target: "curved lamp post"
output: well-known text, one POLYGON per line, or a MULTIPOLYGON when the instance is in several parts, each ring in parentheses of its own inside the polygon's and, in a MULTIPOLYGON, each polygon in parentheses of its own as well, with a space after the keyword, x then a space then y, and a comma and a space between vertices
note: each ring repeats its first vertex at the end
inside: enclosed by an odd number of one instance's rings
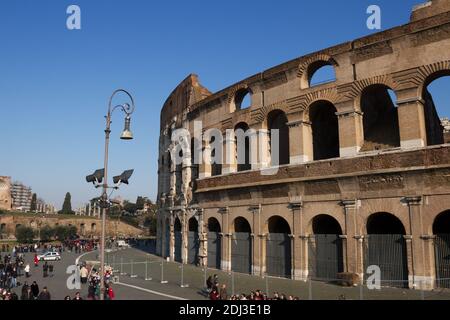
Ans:
POLYGON ((107 193, 108 189, 117 189, 119 184, 123 182, 127 184, 133 170, 125 171, 121 176, 117 176, 113 178, 114 186, 108 186, 108 160, 109 144, 111 129, 111 118, 114 111, 118 109, 123 111, 125 114, 125 124, 120 139, 125 140, 129 140, 133 139, 133 135, 130 129, 131 115, 135 110, 134 100, 130 93, 123 89, 119 89, 114 91, 110 98, 108 112, 106 116, 105 142, 104 157, 104 169, 97 170, 95 173, 86 177, 87 182, 92 182, 97 187, 102 187, 102 194, 99 200, 102 208, 102 223, 100 251, 101 260, 100 273, 100 300, 104 300, 104 293, 105 285, 104 281, 105 265, 105 246, 106 216, 109 210, 110 204, 107 193), (119 93, 123 93, 127 95, 131 103, 126 103, 114 106, 114 108, 112 103, 115 95, 119 93))

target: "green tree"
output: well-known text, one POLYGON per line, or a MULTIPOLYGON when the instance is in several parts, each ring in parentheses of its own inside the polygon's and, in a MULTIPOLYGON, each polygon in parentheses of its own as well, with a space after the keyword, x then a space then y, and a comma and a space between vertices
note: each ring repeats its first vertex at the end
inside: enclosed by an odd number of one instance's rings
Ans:
POLYGON ((137 210, 137 205, 133 203, 129 202, 125 201, 127 202, 124 202, 124 210, 129 213, 132 214, 134 214, 137 210))
POLYGON ((74 211, 72 211, 71 200, 71 195, 68 191, 65 196, 65 197, 61 212, 60 210, 59 213, 62 214, 74 214, 74 211))
POLYGON ((18 226, 20 227, 17 227, 15 232, 16 238, 19 243, 32 243, 35 235, 35 231, 30 227, 22 226, 18 226))
POLYGON ((37 209, 37 196, 35 192, 34 194, 33 192, 31 201, 30 210, 31 212, 35 212, 37 209))
POLYGON ((156 235, 157 221, 156 217, 151 216, 147 216, 144 221, 144 227, 145 227, 149 228, 149 232, 151 236, 155 236, 156 235))
POLYGON ((41 227, 40 234, 40 239, 43 241, 48 241, 52 240, 55 235, 55 228, 50 227, 50 226, 47 225, 42 228, 41 227))
POLYGON ((57 225, 59 226, 56 226, 54 231, 55 233, 56 238, 61 241, 62 241, 68 238, 68 227, 61 225, 57 225))

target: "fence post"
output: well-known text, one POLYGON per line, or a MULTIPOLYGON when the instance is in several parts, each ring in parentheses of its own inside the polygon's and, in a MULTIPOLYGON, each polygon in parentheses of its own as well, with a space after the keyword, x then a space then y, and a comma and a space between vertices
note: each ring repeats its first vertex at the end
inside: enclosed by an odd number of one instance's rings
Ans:
POLYGON ((148 276, 148 260, 146 260, 145 265, 145 280, 147 281, 152 280, 152 278, 148 276))
POLYGON ((120 275, 125 275, 125 273, 123 271, 123 257, 121 257, 120 268, 120 275))
POLYGON ((161 263, 161 284, 165 284, 169 282, 168 281, 164 280, 164 258, 161 263))
POLYGON ((181 263, 181 282, 180 287, 185 288, 190 286, 188 284, 184 284, 184 265, 185 264, 181 263))
POLYGON ((132 278, 136 278, 137 276, 138 275, 134 274, 133 269, 134 271, 133 265, 134 267, 134 260, 131 260, 131 270, 130 277, 132 278))

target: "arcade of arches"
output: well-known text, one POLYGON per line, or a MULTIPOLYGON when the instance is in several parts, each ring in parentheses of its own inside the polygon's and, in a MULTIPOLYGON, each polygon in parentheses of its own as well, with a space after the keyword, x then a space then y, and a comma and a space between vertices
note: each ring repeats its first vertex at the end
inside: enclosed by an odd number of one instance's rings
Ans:
POLYGON ((428 5, 415 7, 410 23, 306 55, 261 72, 214 93, 202 85, 197 75, 190 75, 175 88, 162 108, 159 147, 157 253, 172 260, 231 271, 306 280, 310 278, 329 281, 342 272, 355 274, 364 279, 368 265, 379 265, 384 285, 430 289, 450 286, 450 229, 450 134, 448 82, 450 74, 450 1, 432 0, 428 5), (214 163, 210 159, 221 158, 206 137, 184 153, 188 159, 178 166, 171 164, 169 154, 182 142, 172 141, 170 133, 179 128, 187 128, 192 138, 196 132, 195 121, 202 121, 202 130, 215 129, 223 135, 222 164, 214 163), (332 69, 333 79, 324 83, 311 78, 324 66, 332 69), (203 163, 192 163, 192 151, 203 150, 203 163), (278 157, 276 152, 274 129, 279 135, 278 157), (243 104, 246 94, 250 99, 243 104))

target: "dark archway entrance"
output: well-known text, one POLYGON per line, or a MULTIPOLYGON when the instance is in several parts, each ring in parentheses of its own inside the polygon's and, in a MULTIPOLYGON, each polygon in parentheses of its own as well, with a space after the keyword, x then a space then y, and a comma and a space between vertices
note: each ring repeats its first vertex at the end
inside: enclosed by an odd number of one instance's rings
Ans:
POLYGON ((272 162, 271 164, 272 166, 289 164, 290 160, 289 141, 289 129, 287 125, 288 121, 286 115, 283 111, 279 110, 275 110, 270 112, 268 116, 268 124, 270 141, 269 145, 272 162), (273 141, 274 143, 278 143, 278 163, 276 163, 276 158, 274 153, 277 150, 272 150, 272 136, 273 130, 278 130, 279 141, 273 141))
POLYGON ((433 233, 435 236, 435 254, 436 276, 436 286, 440 288, 450 288, 450 210, 440 213, 435 219, 433 226, 433 233))
POLYGON ((245 273, 251 273, 252 255, 252 248, 251 229, 250 225, 246 219, 242 217, 239 217, 234 220, 234 231, 232 239, 231 250, 231 270, 236 272, 245 273))
POLYGON ((338 120, 336 114, 336 109, 330 101, 318 101, 311 105, 309 113, 312 128, 313 150, 314 160, 321 160, 339 157, 340 152, 339 149, 339 137, 338 120))
POLYGON ((309 245, 309 271, 311 278, 326 281, 333 281, 337 279, 337 274, 343 271, 343 257, 342 240, 340 236, 342 234, 342 230, 337 220, 331 216, 326 214, 322 214, 313 218, 312 223, 312 228, 313 234, 310 238, 309 245))
POLYGON ((291 278, 291 240, 290 236, 291 232, 288 222, 280 216, 273 216, 268 221, 268 230, 269 232, 266 241, 266 273, 271 276, 291 278))
POLYGON ((391 213, 381 212, 370 215, 367 221, 367 235, 365 243, 365 270, 368 266, 375 265, 381 269, 381 282, 382 286, 402 287, 408 287, 408 278, 407 255, 406 242, 404 237, 405 233, 405 229, 401 221, 391 213))
POLYGON ((197 218, 193 217, 189 220, 188 242, 188 263, 191 264, 197 265, 199 261, 198 260, 199 245, 198 226, 197 218))
POLYGON ((221 228, 219 223, 216 218, 208 218, 208 238, 207 251, 208 257, 207 259, 208 263, 208 267, 217 269, 221 269, 221 228))
POLYGON ((237 169, 238 172, 249 170, 251 170, 250 155, 250 138, 248 134, 249 127, 247 123, 242 122, 235 126, 235 145, 236 149, 237 169))
POLYGON ((175 219, 174 228, 174 260, 178 262, 182 262, 182 228, 181 223, 178 217, 175 219))

